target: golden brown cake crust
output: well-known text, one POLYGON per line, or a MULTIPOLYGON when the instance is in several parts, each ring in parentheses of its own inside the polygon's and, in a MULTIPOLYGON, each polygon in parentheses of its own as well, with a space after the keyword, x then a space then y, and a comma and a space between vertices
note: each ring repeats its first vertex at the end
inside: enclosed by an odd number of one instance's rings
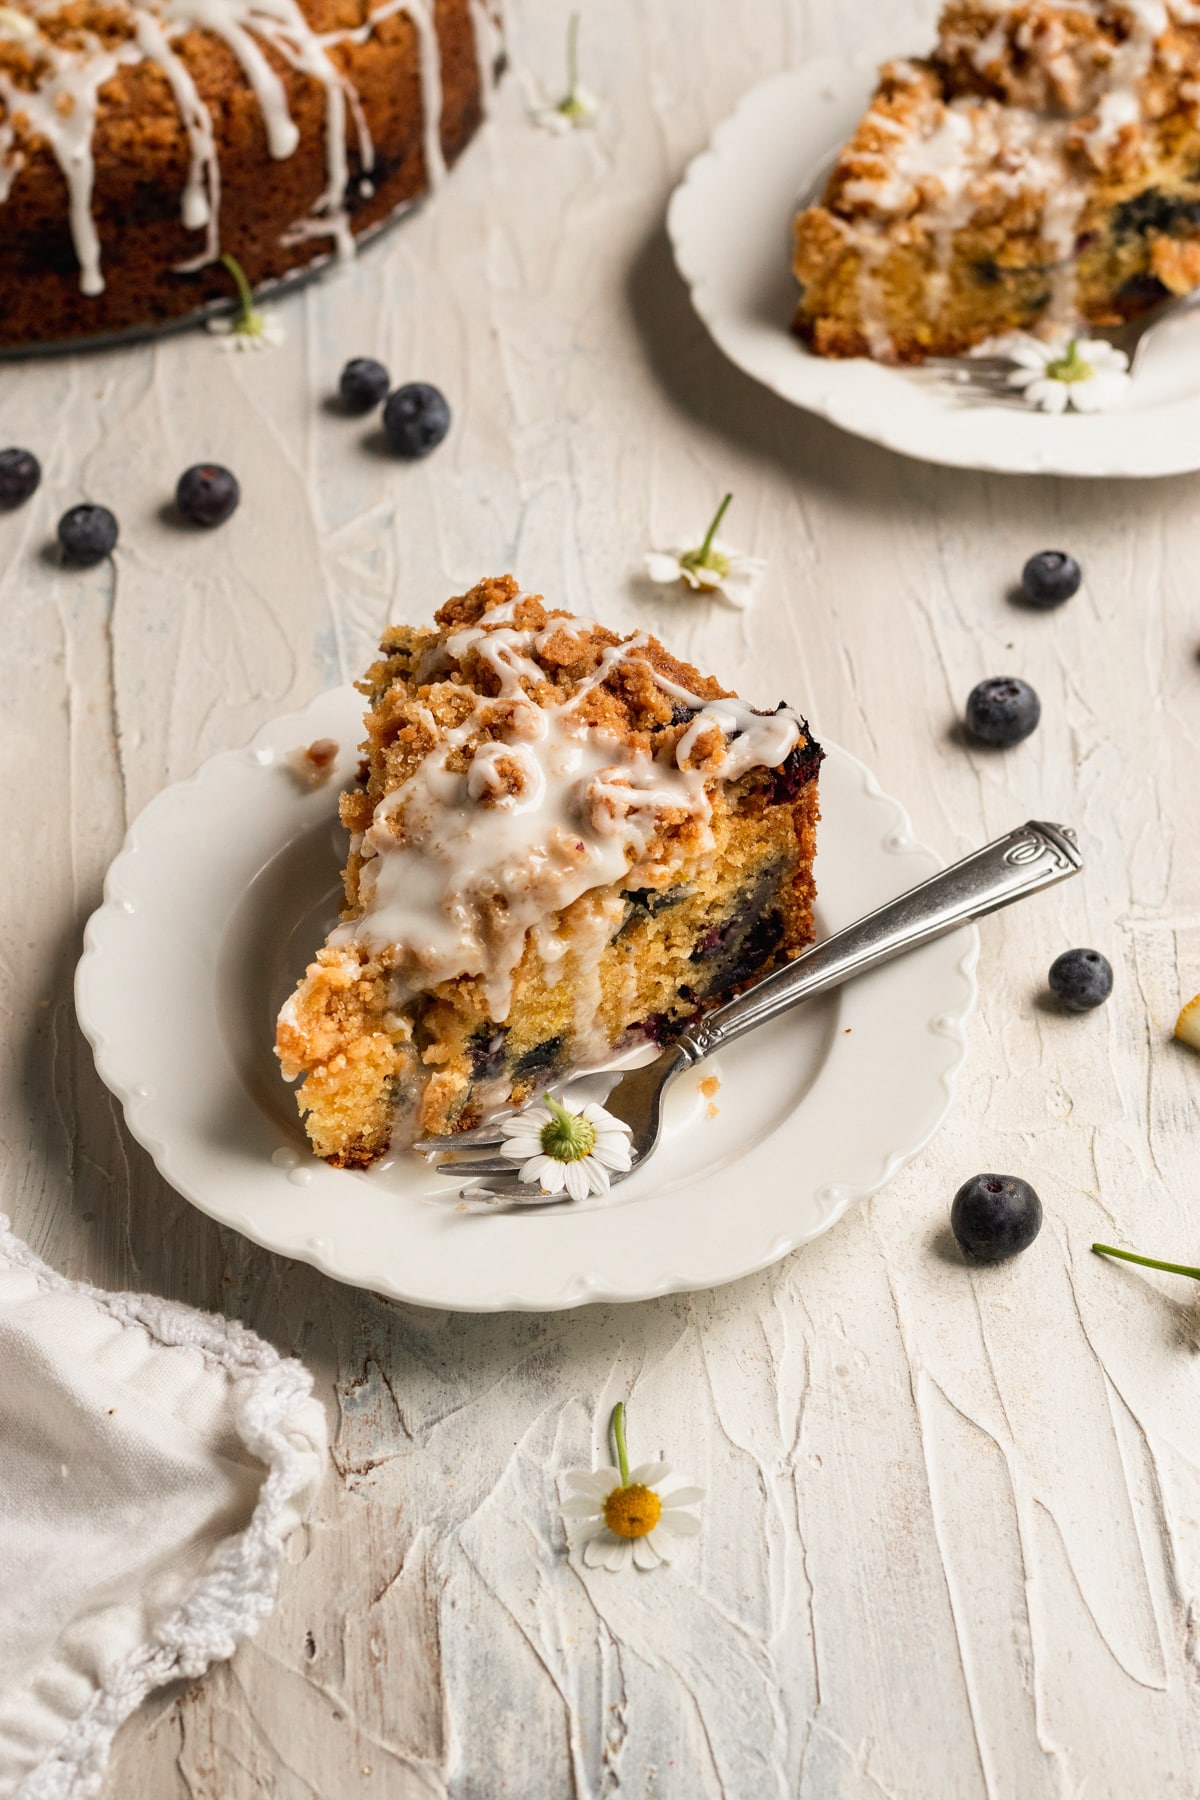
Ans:
MULTIPOLYGON (((62 342, 171 321, 232 292, 229 274, 218 264, 185 274, 177 266, 194 260, 205 250, 206 232, 183 227, 180 204, 189 171, 189 136, 164 70, 149 59, 123 64, 100 88, 92 145, 96 172, 90 211, 100 239, 104 292, 82 294, 66 182, 51 147, 21 110, 20 96, 46 77, 47 63, 38 41, 0 34, 0 170, 12 182, 0 204, 0 347, 62 342)), ((311 217, 327 186, 325 87, 289 64, 270 42, 254 40, 282 86, 300 140, 291 155, 271 157, 263 111, 231 47, 209 31, 193 29, 171 44, 212 118, 220 178, 219 248, 236 256, 253 285, 303 267, 334 249, 329 235, 293 237, 297 225, 311 217)), ((352 112, 346 126, 348 179, 345 198, 350 233, 357 237, 427 191, 419 36, 412 18, 398 10, 371 27, 369 0, 300 0, 300 11, 316 33, 343 33, 328 54, 356 92, 375 152, 368 181, 352 112)), ((434 17, 441 64, 441 145, 446 164, 454 163, 481 121, 482 93, 479 54, 469 0, 436 0, 434 17)), ((69 53, 97 45, 118 51, 129 45, 136 13, 125 1, 75 0, 46 13, 24 0, 9 0, 12 10, 30 13, 53 46, 69 53)))
POLYGON ((1196 283, 1200 220, 1200 16, 1179 0, 1100 0, 952 0, 942 14, 937 49, 929 59, 886 64, 870 107, 840 155, 820 204, 803 210, 796 220, 794 269, 802 291, 794 327, 819 354, 907 361, 957 353, 1013 329, 1055 330, 1114 323, 1196 283))
POLYGON ((615 1045, 668 1041, 697 1016, 812 941, 819 748, 789 708, 762 714, 643 634, 628 638, 551 607, 507 578, 485 581, 439 610, 436 631, 394 627, 361 686, 368 700, 362 779, 342 797, 342 819, 351 833, 344 918, 280 1015, 276 1045, 287 1076, 305 1075, 298 1097, 316 1153, 341 1166, 366 1166, 399 1137, 467 1129, 495 1105, 521 1103, 572 1068, 609 1059, 615 1045))

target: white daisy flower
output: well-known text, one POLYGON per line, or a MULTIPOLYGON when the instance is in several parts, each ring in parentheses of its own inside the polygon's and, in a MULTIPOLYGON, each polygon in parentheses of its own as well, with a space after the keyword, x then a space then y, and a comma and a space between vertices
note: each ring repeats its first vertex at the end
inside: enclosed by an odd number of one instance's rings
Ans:
POLYGON ((260 312, 254 305, 252 290, 240 264, 232 255, 224 254, 220 260, 232 276, 238 291, 239 305, 235 314, 208 319, 207 330, 221 339, 221 348, 228 351, 240 351, 279 347, 286 339, 286 330, 276 314, 260 312))
POLYGON ((1072 408, 1082 412, 1097 412, 1115 407, 1124 400, 1131 380, 1127 353, 1102 340, 1079 338, 1047 344, 1029 338, 1014 344, 1011 353, 1017 369, 1008 376, 1008 386, 1020 391, 1027 402, 1047 412, 1061 414, 1072 408))
POLYGON ((749 607, 766 565, 764 560, 744 555, 717 537, 716 532, 732 500, 732 494, 726 494, 722 500, 700 546, 648 552, 644 559, 646 574, 656 585, 669 585, 682 580, 695 592, 718 593, 741 611, 749 607))
POLYGON ((573 13, 568 24, 567 55, 568 86, 565 95, 557 102, 536 104, 530 110, 530 115, 535 123, 559 135, 565 135, 576 129, 591 127, 599 110, 599 102, 596 96, 578 81, 578 47, 579 13, 573 13))
POLYGON ((643 1571, 670 1560, 679 1539, 698 1535, 702 1521, 689 1509, 704 1499, 705 1489, 689 1484, 663 1488, 674 1476, 669 1464, 659 1462, 629 1468, 624 1431, 624 1406, 618 1403, 612 1415, 611 1428, 620 1466, 571 1472, 563 1478, 570 1491, 561 1506, 571 1547, 582 1546, 584 1564, 618 1573, 632 1565, 643 1571))
POLYGON ((575 1201, 607 1192, 610 1186, 609 1170, 628 1170, 631 1163, 631 1127, 595 1103, 577 1109, 546 1094, 542 1104, 531 1106, 512 1118, 500 1122, 505 1139, 501 1154, 521 1163, 520 1180, 539 1184, 546 1194, 557 1194, 565 1190, 575 1201))

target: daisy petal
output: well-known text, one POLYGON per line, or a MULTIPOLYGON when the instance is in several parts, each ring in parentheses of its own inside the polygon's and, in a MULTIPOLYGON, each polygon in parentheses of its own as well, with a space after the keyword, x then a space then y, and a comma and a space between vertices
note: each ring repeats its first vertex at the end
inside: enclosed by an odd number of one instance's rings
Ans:
POLYGON ((587 1567, 606 1567, 610 1546, 616 1541, 606 1527, 603 1532, 595 1536, 585 1543, 583 1551, 583 1561, 587 1567))
POLYGON ((583 1547, 597 1537, 608 1532, 608 1528, 602 1518, 593 1518, 566 1522, 566 1532, 569 1545, 573 1549, 583 1547))
POLYGON ((1037 374, 1043 373, 1049 362, 1059 353, 1053 348, 1032 341, 1014 345, 1010 352, 1013 361, 1022 369, 1037 374))
POLYGON ((631 1470, 630 1478, 631 1482, 650 1487, 655 1486, 671 1475, 671 1467, 663 1461, 642 1464, 631 1470))
POLYGON ((694 1505, 706 1498, 706 1490, 698 1486, 687 1486, 659 1496, 664 1512, 682 1506, 694 1505))
POLYGON ((598 1517, 602 1508, 602 1502, 591 1495, 579 1495, 560 1501, 560 1510, 564 1518, 581 1519, 598 1517))
POLYGON ((633 1541, 633 1560, 635 1567, 641 1570, 650 1570, 658 1567, 662 1559, 648 1536, 633 1541))
POLYGON ((632 1158, 630 1146, 626 1143, 620 1141, 614 1144, 606 1144, 598 1141, 591 1154, 591 1160, 605 1168, 626 1171, 631 1167, 632 1158))
POLYGON ((649 552, 644 559, 644 566, 649 579, 657 584, 668 585, 680 580, 683 573, 677 554, 666 552, 649 552))
POLYGON ((596 1126, 598 1134, 612 1132, 630 1134, 632 1127, 624 1121, 617 1118, 597 1103, 591 1103, 583 1109, 583 1117, 596 1126))
POLYGON ((590 1192, 595 1195, 600 1195, 610 1191, 610 1182, 607 1168, 594 1156, 589 1156, 581 1166, 585 1172, 590 1192))
POLYGON ((604 1566, 611 1572, 618 1573, 628 1568, 632 1560, 632 1543, 629 1539, 612 1538, 604 1566))
POLYGON ((654 1551, 662 1562, 670 1562, 673 1547, 667 1535, 662 1529, 661 1525, 647 1535, 645 1541, 654 1551))
POLYGON ((719 570, 698 565, 693 571, 695 579, 693 584, 696 588, 708 591, 719 589, 726 577, 721 574, 719 570))
POLYGON ((681 1536, 697 1536, 702 1528, 702 1521, 696 1516, 683 1510, 677 1510, 663 1510, 656 1532, 666 1531, 681 1536))
POLYGON ((572 1471, 564 1476, 564 1482, 578 1492, 592 1494, 602 1502, 615 1485, 619 1485, 620 1477, 618 1470, 603 1469, 599 1471, 572 1471))
POLYGON ((520 1169, 521 1180, 540 1184, 544 1192, 548 1194, 561 1193, 565 1184, 565 1165, 553 1158, 543 1155, 534 1158, 520 1169))
POLYGON ((585 1160, 559 1165, 564 1171, 564 1181, 567 1192, 573 1200, 580 1201, 588 1197, 589 1189, 589 1179, 585 1160))

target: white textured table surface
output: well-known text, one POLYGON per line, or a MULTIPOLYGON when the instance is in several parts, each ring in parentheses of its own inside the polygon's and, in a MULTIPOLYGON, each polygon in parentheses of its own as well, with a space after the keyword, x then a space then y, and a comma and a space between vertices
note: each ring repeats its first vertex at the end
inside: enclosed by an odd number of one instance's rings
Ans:
POLYGON ((584 75, 606 104, 596 133, 555 140, 526 122, 520 77, 560 83, 565 10, 527 0, 510 8, 516 75, 443 197, 345 274, 285 303, 285 349, 233 359, 197 335, 99 357, 5 368, 2 439, 37 449, 47 474, 34 503, 0 521, 1 735, 7 779, 0 1098, 3 1198, 18 1231, 63 1271, 231 1311, 310 1363, 332 1411, 335 1465, 260 1639, 195 1688, 163 1695, 123 1730, 105 1796, 561 1800, 562 1795, 911 1800, 1123 1800, 1200 1792, 1200 1497, 1196 1298, 1188 1284, 1091 1257, 1096 1235, 1187 1260, 1200 1252, 1194 1163, 1200 1063, 1168 1040, 1180 996, 1200 986, 1198 482, 1077 485, 942 472, 893 459, 794 413, 725 366, 694 320, 670 263, 661 218, 678 173, 746 87, 775 68, 887 28, 920 49, 932 15, 894 0, 617 0, 583 7, 584 75), (482 1319, 392 1307, 262 1253, 178 1200, 125 1132, 75 1026, 69 987, 83 924, 129 819, 162 785, 364 663, 386 618, 418 619, 481 574, 512 568, 527 585, 625 628, 643 621, 751 694, 793 696, 909 805, 918 834, 949 857, 1031 814, 1075 823, 1091 856, 1088 876, 986 926, 970 1059, 949 1124, 903 1176, 814 1247, 727 1290, 622 1309, 482 1319), (622 1396, 642 1455, 662 1452, 709 1487, 703 1535, 670 1570, 639 1578, 587 1573, 564 1555, 554 1476, 591 1459, 622 1396), (345 357, 359 352, 443 387, 457 410, 452 439, 422 466, 389 461, 322 404, 345 357), (729 535, 771 561, 749 622, 715 606, 649 597, 634 576, 643 549, 699 522, 726 485, 737 494, 729 535), (994 1272, 968 1273, 947 1238, 948 1202, 961 1179, 995 1166, 1034 1180, 1048 1223, 1028 1255, 994 1272), (972 683, 1008 671, 1033 680, 1045 706, 1038 735, 1007 756, 965 749, 951 728, 972 683), (187 535, 158 516, 181 467, 204 456, 229 462, 244 482, 242 511, 220 532, 187 535), (64 573, 44 553, 59 511, 84 496, 112 504, 123 523, 116 569, 64 573), (1080 942, 1112 957, 1117 990, 1099 1015, 1068 1020, 1039 1000, 1049 960, 1080 942), (1054 543, 1085 561, 1086 589, 1056 616, 1018 611, 1005 595, 1026 554, 1054 543))

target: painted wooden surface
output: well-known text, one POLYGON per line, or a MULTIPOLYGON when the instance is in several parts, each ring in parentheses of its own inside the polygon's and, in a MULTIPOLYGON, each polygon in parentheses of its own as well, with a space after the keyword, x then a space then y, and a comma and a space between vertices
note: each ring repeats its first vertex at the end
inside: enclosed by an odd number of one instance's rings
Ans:
POLYGON ((931 11, 894 0, 584 0, 584 74, 605 105, 597 131, 555 140, 527 122, 526 93, 560 88, 566 11, 545 0, 510 7, 514 64, 491 123, 442 196, 344 274, 282 304, 290 339, 279 353, 233 358, 199 335, 107 355, 4 369, 2 439, 36 448, 47 473, 35 503, 0 521, 0 735, 7 781, 0 1096, 3 1198, 17 1230, 63 1271, 227 1310, 308 1361, 331 1411, 334 1462, 313 1521, 294 1540, 278 1607, 257 1641, 197 1686, 158 1697, 120 1735, 105 1798, 537 1800, 616 1795, 704 1800, 1119 1800, 1200 1793, 1200 1314, 1187 1284, 1092 1258, 1096 1235, 1188 1259, 1200 1252, 1195 1155, 1200 1062, 1168 1040, 1179 999, 1200 986, 1198 480, 1092 485, 951 473, 901 462, 788 409, 721 362, 674 275, 661 223, 671 185, 744 89, 779 66, 883 32, 915 50, 928 40, 931 11), (178 1200, 125 1132, 75 1026, 69 987, 83 923, 129 819, 163 785, 365 662, 385 619, 417 619, 481 574, 512 568, 528 585, 624 628, 642 621, 752 695, 793 697, 909 806, 918 835, 949 857, 1031 814, 1075 823, 1092 859, 1088 877, 986 927, 970 1058, 949 1124, 903 1175, 819 1243, 762 1275, 710 1294, 548 1316, 465 1317, 391 1306, 264 1254, 178 1200), (642 1578, 586 1572, 565 1552, 554 1481, 599 1453, 609 1408, 628 1398, 637 1455, 662 1453, 709 1488, 703 1535, 670 1569, 642 1578), (445 389, 457 411, 453 437, 428 463, 404 468, 323 405, 345 357, 366 352, 445 389), (754 614, 649 594, 635 576, 643 549, 700 525, 725 486, 737 494, 729 535, 771 564, 754 614), (946 1233, 949 1198, 966 1175, 993 1166, 1025 1175, 1042 1191, 1048 1223, 1028 1255, 994 1272, 967 1272, 946 1233), (1010 755, 965 748, 953 722, 979 676, 1026 675, 1044 699, 1041 731, 1010 755), (182 533, 159 515, 181 467, 208 455, 238 470, 245 502, 222 532, 182 533), (84 496, 114 505, 123 527, 115 569, 67 574, 44 553, 60 509, 84 496), (1088 1019, 1063 1018, 1041 998, 1049 960, 1076 942, 1103 948, 1117 968, 1113 1002, 1088 1019), (1056 616, 1021 612, 1006 595, 1025 555, 1053 543, 1085 560, 1086 589, 1056 616))

